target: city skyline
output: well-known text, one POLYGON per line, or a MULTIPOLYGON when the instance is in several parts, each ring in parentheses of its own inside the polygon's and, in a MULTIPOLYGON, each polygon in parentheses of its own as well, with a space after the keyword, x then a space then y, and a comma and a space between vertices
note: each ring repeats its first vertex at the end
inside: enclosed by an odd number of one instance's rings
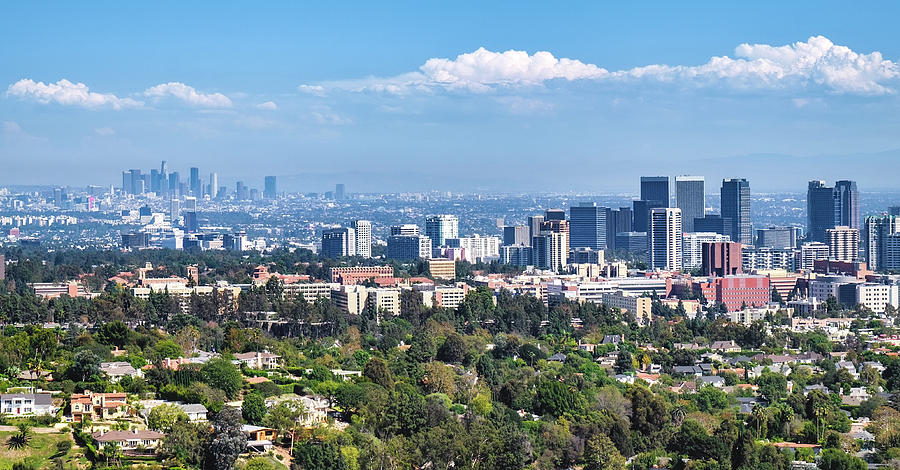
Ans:
MULTIPOLYGON (((654 168, 656 174, 698 174, 712 181, 735 177, 749 178, 759 192, 799 188, 811 179, 851 179, 872 190, 891 189, 892 180, 879 168, 900 158, 897 115, 900 47, 889 35, 891 11, 851 9, 834 3, 813 15, 800 5, 764 4, 756 8, 733 5, 657 5, 658 16, 632 6, 575 5, 569 12, 531 3, 511 22, 494 24, 504 12, 497 7, 466 4, 393 16, 366 5, 332 8, 272 4, 240 14, 225 6, 182 29, 161 19, 162 12, 137 5, 99 11, 60 4, 47 13, 42 28, 25 28, 36 9, 27 5, 11 6, 1 25, 0 39, 29 47, 1 50, 0 153, 8 157, 1 184, 111 184, 118 178, 109 161, 144 169, 163 159, 182 166, 216 167, 224 184, 229 174, 247 180, 276 175, 283 191, 321 191, 317 181, 344 182, 362 192, 440 190, 525 191, 564 184, 576 191, 622 192, 631 188, 625 182, 654 168), (459 25, 438 20, 448 35, 432 35, 435 18, 471 18, 477 10, 482 20, 459 25), (107 37, 128 33, 129 48, 108 44, 107 37), (446 166, 481 169, 446 177, 446 166), (355 26, 342 21, 348 16, 373 19, 355 26), (241 35, 223 33, 240 26, 241 35), (509 173, 510 162, 522 170, 509 173)), ((180 6, 185 18, 197 16, 197 7, 180 6)))

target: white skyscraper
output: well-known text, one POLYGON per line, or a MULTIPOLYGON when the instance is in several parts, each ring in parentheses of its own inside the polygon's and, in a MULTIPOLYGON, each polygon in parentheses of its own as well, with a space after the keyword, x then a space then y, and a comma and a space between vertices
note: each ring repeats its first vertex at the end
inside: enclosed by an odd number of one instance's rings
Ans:
POLYGON ((859 257, 859 230, 845 226, 838 226, 826 230, 826 240, 829 247, 829 258, 833 260, 849 262, 855 262, 859 257))
POLYGON ((211 172, 209 176, 209 194, 212 199, 216 198, 218 191, 218 181, 216 172, 211 172))
POLYGON ((371 227, 371 222, 367 220, 356 220, 351 225, 356 231, 356 255, 367 258, 371 257, 372 236, 371 227))
POLYGON ((687 270, 700 268, 702 264, 702 243, 729 242, 731 237, 713 232, 695 232, 689 233, 685 232, 683 235, 683 246, 682 251, 683 255, 683 267, 687 270))
POLYGON ((682 219, 681 209, 676 208, 655 208, 651 209, 648 231, 648 263, 650 268, 671 271, 680 271, 683 267, 682 244, 683 240, 682 219))

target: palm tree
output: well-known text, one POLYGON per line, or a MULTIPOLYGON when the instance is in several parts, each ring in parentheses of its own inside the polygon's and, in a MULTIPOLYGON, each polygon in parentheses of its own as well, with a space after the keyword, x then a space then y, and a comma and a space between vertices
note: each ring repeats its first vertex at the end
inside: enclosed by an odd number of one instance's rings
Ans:
POLYGON ((27 447, 30 443, 32 436, 32 431, 30 425, 21 422, 18 426, 18 432, 9 437, 7 444, 10 450, 18 450, 27 447))
POLYGON ((118 461, 121 451, 120 447, 118 443, 114 441, 109 441, 102 447, 102 452, 106 460, 107 465, 110 465, 111 460, 114 464, 118 461))

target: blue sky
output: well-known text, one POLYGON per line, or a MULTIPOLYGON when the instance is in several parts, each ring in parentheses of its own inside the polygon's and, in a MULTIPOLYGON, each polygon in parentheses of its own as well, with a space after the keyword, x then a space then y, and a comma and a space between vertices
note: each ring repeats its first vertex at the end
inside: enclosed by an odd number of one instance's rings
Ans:
POLYGON ((535 2, 355 3, 246 2, 58 3, 6 5, 0 23, 0 136, 1 184, 116 184, 122 168, 149 168, 166 158, 176 170, 199 165, 203 173, 215 169, 224 184, 240 179, 259 186, 263 175, 278 174, 285 189, 321 191, 341 180, 357 191, 391 191, 428 189, 635 192, 639 174, 704 174, 710 182, 726 176, 747 176, 756 190, 802 189, 807 179, 857 178, 862 189, 892 189, 900 155, 899 71, 900 41, 893 23, 900 13, 897 3, 753 2, 752 7, 723 2, 566 3, 535 2))

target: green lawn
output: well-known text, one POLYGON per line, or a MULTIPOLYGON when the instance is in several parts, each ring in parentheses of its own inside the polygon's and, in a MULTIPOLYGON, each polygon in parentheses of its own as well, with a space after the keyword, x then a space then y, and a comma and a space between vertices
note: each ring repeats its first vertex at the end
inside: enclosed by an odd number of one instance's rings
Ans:
POLYGON ((28 447, 17 450, 8 449, 7 442, 13 432, 0 432, 0 470, 10 470, 15 462, 25 461, 35 464, 38 468, 47 469, 55 468, 53 458, 62 457, 64 462, 68 465, 73 463, 76 467, 83 468, 87 467, 87 461, 80 449, 73 448, 64 456, 58 456, 56 444, 64 440, 72 440, 71 434, 33 434, 28 447))

